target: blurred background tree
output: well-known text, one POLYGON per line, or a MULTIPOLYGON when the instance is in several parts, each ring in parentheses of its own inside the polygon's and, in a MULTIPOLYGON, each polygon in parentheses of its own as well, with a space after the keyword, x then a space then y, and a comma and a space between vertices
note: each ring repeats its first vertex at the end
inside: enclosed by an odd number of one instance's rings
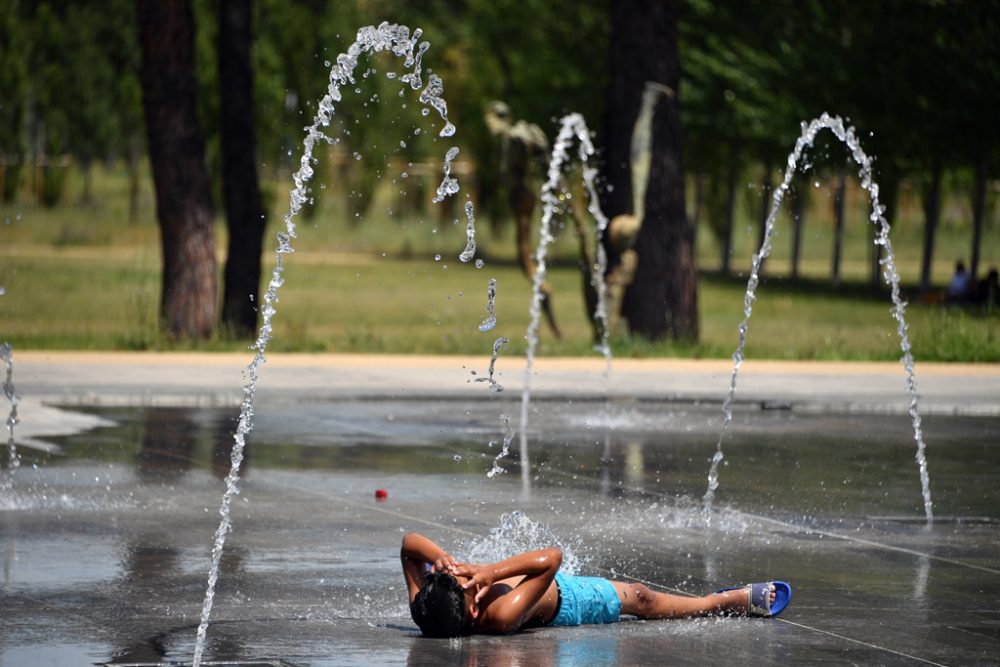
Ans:
POLYGON ((190 0, 168 0, 148 4, 139 0, 135 6, 142 53, 141 83, 150 159, 155 187, 157 217, 160 229, 163 271, 160 306, 162 326, 176 339, 209 339, 215 328, 217 286, 214 217, 209 179, 204 160, 204 138, 197 116, 197 86, 194 70, 195 23, 190 0))

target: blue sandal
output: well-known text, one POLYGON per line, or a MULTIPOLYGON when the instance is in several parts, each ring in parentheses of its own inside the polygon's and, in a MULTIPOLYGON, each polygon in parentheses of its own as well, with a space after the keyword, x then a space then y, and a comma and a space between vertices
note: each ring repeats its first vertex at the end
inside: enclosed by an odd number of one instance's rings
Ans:
POLYGON ((756 583, 742 587, 721 589, 718 593, 734 590, 746 590, 748 595, 747 617, 774 617, 781 613, 788 605, 792 596, 792 590, 789 584, 783 581, 756 583), (769 601, 771 585, 775 590, 775 597, 773 602, 769 601))

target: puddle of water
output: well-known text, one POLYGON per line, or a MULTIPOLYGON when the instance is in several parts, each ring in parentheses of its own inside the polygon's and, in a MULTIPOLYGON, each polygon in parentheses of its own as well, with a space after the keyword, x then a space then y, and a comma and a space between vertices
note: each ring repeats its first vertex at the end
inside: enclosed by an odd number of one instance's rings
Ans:
MULTIPOLYGON (((920 499, 912 494, 912 435, 904 417, 813 415, 746 408, 736 413, 727 443, 726 482, 718 491, 720 502, 751 511, 764 511, 789 516, 914 516, 920 499)), ((377 471, 386 475, 409 474, 468 476, 473 481, 490 469, 497 439, 496 404, 479 402, 351 401, 344 403, 260 406, 247 454, 246 475, 252 478, 254 469, 377 471)), ((595 404, 542 404, 532 422, 541 431, 531 438, 539 443, 533 471, 541 487, 579 487, 609 494, 650 494, 673 499, 699 495, 720 419, 714 407, 664 404, 609 405, 595 404)), ((116 425, 55 440, 65 451, 65 458, 33 453, 33 463, 49 467, 69 460, 124 466, 146 485, 171 486, 193 473, 210 471, 220 479, 227 469, 234 411, 225 409, 121 408, 91 411, 116 425)), ((931 417, 926 420, 938 513, 955 521, 1000 519, 1000 503, 994 489, 1000 487, 1000 447, 995 445, 1000 419, 931 417), (967 484, 972 475, 979 483, 967 484)))

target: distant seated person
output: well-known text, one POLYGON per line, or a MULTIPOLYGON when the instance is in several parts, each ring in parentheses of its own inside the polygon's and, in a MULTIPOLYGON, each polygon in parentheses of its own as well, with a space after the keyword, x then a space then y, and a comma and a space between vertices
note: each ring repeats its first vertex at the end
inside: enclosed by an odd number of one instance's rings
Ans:
POLYGON ((957 261, 955 267, 955 272, 946 291, 946 301, 949 303, 963 303, 967 301, 970 295, 971 277, 962 261, 957 261))
POLYGON ((401 550, 402 567, 407 586, 412 618, 424 636, 446 638, 475 634, 504 634, 535 627, 614 623, 623 613, 643 619, 670 619, 719 615, 771 617, 780 613, 791 599, 791 588, 786 582, 775 581, 724 590, 704 597, 688 597, 652 591, 643 584, 612 581, 597 577, 579 577, 559 572, 563 554, 557 547, 522 553, 496 563, 474 564, 459 562, 428 538, 416 533, 408 533, 403 539, 401 550))
POLYGON ((1000 275, 994 266, 990 271, 986 277, 978 282, 970 294, 970 300, 973 304, 982 306, 986 308, 1000 308, 1000 275))

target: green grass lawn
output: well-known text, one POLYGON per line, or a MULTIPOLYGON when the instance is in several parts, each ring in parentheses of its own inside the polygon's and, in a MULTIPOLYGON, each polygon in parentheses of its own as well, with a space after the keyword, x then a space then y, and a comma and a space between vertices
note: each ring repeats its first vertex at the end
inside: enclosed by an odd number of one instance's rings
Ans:
MULTIPOLYGON (((405 353, 488 354, 496 336, 510 338, 505 353, 523 353, 531 286, 514 264, 511 234, 492 239, 486 224, 480 223, 479 240, 487 262, 481 270, 458 261, 457 254, 464 246, 464 216, 430 210, 425 214, 388 215, 395 203, 385 187, 362 224, 346 225, 336 197, 319 207, 312 220, 301 219, 295 253, 286 261, 286 284, 281 290, 271 350, 405 353), (488 279, 497 278, 497 328, 487 334, 477 331, 485 312, 488 279)), ((103 171, 95 176, 95 202, 46 210, 23 203, 0 210, 0 336, 19 349, 190 349, 190 345, 170 342, 158 329, 159 251, 150 184, 144 179, 137 221, 125 223, 124 174, 103 171)), ((793 283, 780 277, 787 273, 787 220, 780 220, 774 258, 759 292, 749 330, 748 357, 788 359, 897 359, 901 353, 886 289, 873 294, 862 282, 867 273, 867 241, 862 200, 852 213, 845 244, 844 283, 838 290, 828 286, 830 225, 820 201, 807 223, 803 252, 803 281, 793 283)), ((915 303, 906 310, 915 355, 919 360, 1000 361, 999 316, 915 303)), ((697 344, 653 343, 632 339, 618 329, 611 343, 617 356, 662 356, 727 357, 734 351, 746 277, 722 278, 709 271, 701 276, 699 291, 701 337, 697 344)), ((573 239, 565 232, 554 247, 555 265, 549 268, 556 312, 566 337, 557 342, 543 326, 539 355, 593 355, 578 271, 572 264, 573 239)), ((905 221, 894 239, 904 283, 913 284, 919 276, 920 235, 905 221)), ((956 254, 967 245, 967 233, 945 219, 935 271, 937 284, 946 283, 956 254)), ((745 223, 736 235, 734 271, 746 270, 757 229, 745 223)), ((699 263, 711 270, 718 265, 718 252, 707 228, 699 232, 699 263)), ((983 266, 997 263, 1000 248, 995 231, 988 230, 984 245, 983 266)), ((219 336, 196 349, 215 350, 245 349, 248 343, 219 336)), ((268 275, 274 258, 270 248, 264 258, 268 275)), ((219 225, 218 248, 224 248, 225 229, 219 225)), ((274 211, 283 209, 281 184, 274 211)))

